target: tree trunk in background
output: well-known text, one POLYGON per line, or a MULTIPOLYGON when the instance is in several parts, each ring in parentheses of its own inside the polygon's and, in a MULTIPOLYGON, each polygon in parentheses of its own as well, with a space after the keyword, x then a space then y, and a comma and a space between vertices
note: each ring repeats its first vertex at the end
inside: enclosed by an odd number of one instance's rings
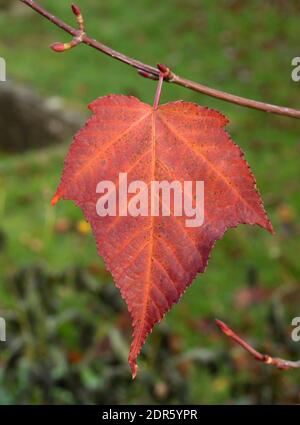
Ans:
POLYGON ((71 140, 74 134, 84 122, 85 117, 76 111, 72 111, 69 107, 64 107, 63 102, 60 98, 54 97, 44 99, 31 89, 12 82, 0 83, 0 151, 11 152, 19 152, 34 148, 39 148, 66 141, 71 140))

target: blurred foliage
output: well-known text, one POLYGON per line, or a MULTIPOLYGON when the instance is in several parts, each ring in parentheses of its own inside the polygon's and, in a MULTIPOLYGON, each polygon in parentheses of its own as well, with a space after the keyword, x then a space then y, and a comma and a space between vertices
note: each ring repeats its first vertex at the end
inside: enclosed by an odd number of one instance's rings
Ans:
MULTIPOLYGON (((58 182, 68 144, 18 155, 0 155, 0 315, 7 319, 7 343, 0 343, 0 403, 186 403, 300 403, 299 371, 281 372, 255 363, 248 355, 222 337, 213 325, 213 318, 218 317, 249 338, 257 348, 282 357, 298 358, 300 343, 291 343, 291 318, 299 315, 299 291, 300 269, 299 257, 300 211, 299 183, 300 123, 296 120, 249 110, 200 95, 176 86, 165 84, 162 98, 164 102, 180 98, 219 109, 230 118, 229 130, 233 138, 243 149, 255 175, 267 209, 276 230, 274 238, 258 228, 243 226, 231 230, 216 245, 206 272, 196 280, 181 301, 154 331, 144 348, 137 380, 132 384, 126 360, 130 338, 128 317, 122 302, 97 254, 92 235, 83 221, 81 212, 71 203, 62 202, 53 210, 49 202, 58 182)), ((77 0, 85 15, 87 31, 93 36, 114 48, 148 63, 163 62, 180 75, 239 95, 299 108, 299 85, 291 80, 291 59, 299 54, 299 1, 224 0, 213 2, 207 0, 121 1, 77 0)), ((138 77, 135 71, 83 45, 62 55, 53 54, 47 46, 54 41, 67 41, 70 37, 16 1, 7 11, 0 9, 0 56, 6 57, 8 76, 32 85, 43 95, 62 96, 74 109, 85 110, 86 104, 95 98, 110 93, 132 94, 152 103, 156 83, 138 77)), ((41 4, 69 23, 74 23, 67 0, 40 0, 41 4)))

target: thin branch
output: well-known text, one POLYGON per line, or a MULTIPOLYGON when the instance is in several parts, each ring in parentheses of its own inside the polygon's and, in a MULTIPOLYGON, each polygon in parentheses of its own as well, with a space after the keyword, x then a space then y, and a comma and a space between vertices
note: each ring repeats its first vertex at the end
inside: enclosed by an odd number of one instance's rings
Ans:
MULTIPOLYGON (((19 0, 63 30, 71 35, 75 38, 81 36, 80 42, 84 43, 105 54, 137 69, 139 74, 145 77, 158 80, 160 71, 156 68, 125 55, 91 38, 83 32, 75 29, 50 13, 32 0, 19 0)), ((164 79, 167 81, 207 95, 213 97, 242 106, 260 110, 267 112, 300 119, 300 111, 295 109, 270 104, 245 98, 217 90, 181 77, 170 71, 168 77, 164 79)), ((73 12, 75 7, 79 11, 78 7, 73 5, 73 12)))
POLYGON ((76 17, 76 20, 79 28, 76 36, 74 36, 70 43, 54 43, 49 47, 51 47, 53 51, 60 53, 75 47, 81 43, 85 34, 85 29, 84 20, 80 10, 78 6, 77 6, 73 4, 71 6, 72 11, 76 17))
POLYGON ((272 365, 278 368, 278 369, 285 370, 293 368, 300 368, 300 361, 291 361, 269 356, 270 355, 260 353, 256 350, 243 339, 235 333, 232 329, 228 327, 228 325, 221 321, 217 319, 215 321, 220 330, 227 336, 231 338, 234 341, 242 347, 248 352, 257 360, 269 365, 272 365))

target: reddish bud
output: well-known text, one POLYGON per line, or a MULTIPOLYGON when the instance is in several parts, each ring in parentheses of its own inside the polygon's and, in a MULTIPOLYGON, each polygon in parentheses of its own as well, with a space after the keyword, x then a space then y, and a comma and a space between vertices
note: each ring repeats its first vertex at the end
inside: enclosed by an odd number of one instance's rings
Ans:
POLYGON ((223 333, 229 336, 232 335, 232 331, 231 330, 225 323, 218 319, 215 319, 215 321, 217 325, 223 333))
POLYGON ((53 51, 58 52, 64 52, 66 50, 65 45, 64 43, 53 43, 50 47, 53 51))
POLYGON ((168 75, 170 71, 168 67, 167 67, 163 64, 157 64, 157 67, 161 73, 162 73, 166 76, 168 75))
POLYGON ((154 80, 156 80, 159 78, 153 74, 151 74, 147 72, 142 70, 138 70, 138 74, 143 77, 146 78, 154 80))
POLYGON ((80 9, 77 5, 73 4, 71 6, 73 12, 76 16, 80 16, 81 14, 81 13, 80 9))

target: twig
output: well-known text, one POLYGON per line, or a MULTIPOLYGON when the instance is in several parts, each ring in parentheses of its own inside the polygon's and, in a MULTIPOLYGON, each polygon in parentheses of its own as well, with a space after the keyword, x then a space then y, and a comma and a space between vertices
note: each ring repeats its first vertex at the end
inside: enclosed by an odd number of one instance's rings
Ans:
POLYGON ((80 10, 79 7, 72 3, 71 7, 72 11, 76 17, 76 19, 79 29, 76 36, 74 36, 70 43, 55 43, 50 46, 54 52, 63 52, 72 48, 75 47, 82 42, 83 38, 85 35, 85 31, 84 20, 80 10))
MULTIPOLYGON (((251 108, 261 110, 267 112, 296 118, 300 119, 300 111, 298 110, 286 107, 274 105, 238 96, 217 90, 181 77, 170 71, 169 76, 166 81, 185 87, 194 91, 232 103, 251 108)), ((149 65, 127 56, 89 37, 83 32, 81 36, 80 42, 84 43, 102 52, 107 55, 133 67, 137 69, 139 74, 145 77, 153 79, 159 79, 159 70, 149 65)), ((19 0, 53 23, 63 30, 74 36, 72 47, 80 43, 76 43, 76 37, 80 36, 80 32, 53 15, 33 1, 31 0, 19 0)), ((58 46, 57 51, 64 51, 65 49, 60 50, 58 46)), ((77 8, 79 10, 78 6, 72 6, 77 8)))
POLYGON ((269 356, 270 355, 260 353, 256 350, 244 340, 235 333, 232 329, 228 327, 228 325, 221 321, 217 319, 215 321, 220 330, 227 336, 229 337, 242 347, 248 352, 257 360, 262 362, 266 364, 272 365, 278 368, 278 369, 285 370, 293 368, 300 368, 300 361, 291 361, 269 356))

